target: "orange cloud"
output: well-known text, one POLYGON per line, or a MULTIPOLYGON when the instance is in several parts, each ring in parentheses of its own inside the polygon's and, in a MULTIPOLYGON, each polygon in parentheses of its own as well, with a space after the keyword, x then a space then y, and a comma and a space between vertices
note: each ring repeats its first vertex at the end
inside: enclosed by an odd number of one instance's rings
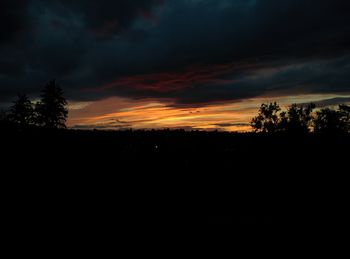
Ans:
POLYGON ((168 128, 173 129, 177 128, 205 130, 246 131, 251 131, 249 123, 256 114, 261 103, 277 101, 284 109, 292 103, 300 103, 313 102, 335 97, 332 95, 299 95, 301 96, 271 97, 262 97, 233 103, 227 102, 208 105, 201 107, 184 108, 174 106, 172 102, 168 100, 156 100, 152 99, 134 100, 116 97, 90 103, 85 105, 79 104, 71 105, 76 108, 70 110, 70 117, 68 123, 69 127, 116 129, 126 128, 141 129, 161 129, 168 128))
POLYGON ((72 110, 68 124, 73 127, 88 125, 92 128, 96 127, 115 128, 152 129, 175 128, 185 128, 211 130, 219 129, 222 130, 249 130, 247 123, 254 110, 247 109, 241 110, 238 103, 234 104, 223 104, 211 105, 199 108, 179 108, 171 106, 171 103, 166 101, 146 100, 137 101, 114 97, 92 103, 79 110, 72 110))

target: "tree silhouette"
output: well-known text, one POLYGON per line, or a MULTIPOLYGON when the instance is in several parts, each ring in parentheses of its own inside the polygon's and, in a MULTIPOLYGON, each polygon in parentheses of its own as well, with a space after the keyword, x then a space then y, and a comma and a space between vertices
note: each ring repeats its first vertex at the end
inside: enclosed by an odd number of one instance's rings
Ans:
POLYGON ((342 115, 342 121, 344 124, 346 132, 350 133, 350 106, 344 105, 340 105, 339 108, 339 110, 342 115))
POLYGON ((23 128, 28 126, 34 122, 34 110, 32 102, 29 99, 25 94, 18 94, 18 98, 10 109, 10 112, 8 116, 9 121, 12 123, 18 124, 19 126, 23 128))
POLYGON ((68 115, 68 111, 66 107, 67 103, 66 99, 63 96, 63 91, 60 86, 56 82, 56 80, 51 80, 46 86, 43 90, 42 93, 40 102, 36 104, 37 120, 38 124, 47 128, 66 128, 65 122, 66 122, 68 115))
POLYGON ((331 134, 339 133, 343 133, 347 132, 347 128, 348 126, 345 120, 344 119, 344 115, 342 111, 340 110, 333 110, 329 108, 325 108, 317 112, 317 115, 314 121, 314 129, 316 133, 331 134))
POLYGON ((258 116, 252 119, 251 124, 251 125, 256 132, 269 133, 273 133, 277 131, 278 131, 279 127, 280 120, 278 112, 281 110, 279 105, 275 102, 275 103, 266 104, 262 104, 259 110, 259 112, 258 116))
POLYGON ((282 112, 280 115, 280 130, 283 131, 294 134, 304 134, 310 132, 310 128, 312 125, 313 115, 312 117, 312 112, 315 107, 315 105, 310 103, 307 107, 299 106, 296 104, 292 104, 289 108, 287 112, 282 112))

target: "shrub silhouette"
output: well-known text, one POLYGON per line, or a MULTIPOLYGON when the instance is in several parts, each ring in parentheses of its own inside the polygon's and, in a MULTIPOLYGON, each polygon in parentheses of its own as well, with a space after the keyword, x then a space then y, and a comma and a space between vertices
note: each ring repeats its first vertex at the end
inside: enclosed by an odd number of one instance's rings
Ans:
POLYGON ((29 99, 25 94, 18 94, 18 98, 14 103, 10 110, 8 117, 8 120, 12 123, 16 124, 23 128, 27 127, 34 122, 34 110, 32 102, 29 99))
POLYGON ((56 82, 56 80, 51 80, 46 86, 42 92, 41 98, 40 102, 36 104, 37 120, 37 124, 44 127, 49 128, 66 128, 65 122, 66 122, 68 115, 68 111, 66 107, 67 103, 66 99, 63 96, 63 91, 60 86, 56 82))

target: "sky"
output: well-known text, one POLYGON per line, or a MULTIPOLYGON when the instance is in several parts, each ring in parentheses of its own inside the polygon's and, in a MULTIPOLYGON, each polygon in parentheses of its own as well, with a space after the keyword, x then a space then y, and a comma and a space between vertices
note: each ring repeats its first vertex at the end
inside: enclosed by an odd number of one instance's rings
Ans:
POLYGON ((181 128, 185 129, 245 131, 250 129, 249 122, 262 102, 278 101, 284 108, 293 103, 315 102, 320 106, 335 106, 341 103, 350 103, 350 1, 344 0, 113 0, 0 0, 0 106, 5 107, 11 104, 17 93, 27 93, 34 101, 40 96, 40 91, 49 80, 56 79, 62 87, 69 102, 69 127, 81 129, 120 129, 181 128))

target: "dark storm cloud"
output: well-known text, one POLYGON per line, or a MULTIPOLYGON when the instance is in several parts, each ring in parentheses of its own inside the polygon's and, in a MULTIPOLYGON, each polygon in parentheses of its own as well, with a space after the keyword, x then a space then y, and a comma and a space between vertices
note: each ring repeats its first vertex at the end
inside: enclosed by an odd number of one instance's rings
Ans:
POLYGON ((3 44, 14 39, 20 32, 26 29, 27 22, 27 16, 28 0, 1 0, 0 3, 0 44, 3 44))
POLYGON ((151 11, 153 6, 161 3, 161 0, 117 0, 119 1, 111 0, 74 1, 68 0, 58 0, 56 3, 56 8, 60 8, 64 10, 68 10, 81 17, 87 30, 95 36, 99 38, 109 38, 116 34, 127 30, 130 25, 136 19, 140 16, 144 16, 146 18, 152 19, 151 11))
POLYGON ((6 100, 15 93, 21 91, 36 94, 49 78, 57 78, 66 83, 67 92, 79 94, 79 87, 92 82, 99 85, 102 76, 94 75, 96 59, 84 59, 87 54, 96 52, 102 44, 121 33, 126 33, 132 22, 140 16, 150 19, 152 7, 161 4, 160 0, 150 1, 139 0, 133 1, 99 1, 95 0, 89 1, 76 1, 54 0, 50 1, 36 0, 6 0, 1 2, 1 27, 2 35, 0 39, 0 100, 6 100), (114 22, 118 22, 118 26, 108 26, 114 22))
POLYGON ((1 1, 0 76, 0 100, 7 101, 10 96, 19 91, 36 94, 45 82, 52 78, 58 78, 71 99, 88 100, 97 99, 113 95, 135 98, 149 97, 174 99, 178 105, 194 105, 216 101, 235 100, 269 94, 322 93, 350 93, 350 80, 347 75, 350 70, 350 2, 346 0, 158 0, 151 1, 141 0, 128 1, 78 0, 74 1, 62 0, 45 1, 41 0, 1 1))

